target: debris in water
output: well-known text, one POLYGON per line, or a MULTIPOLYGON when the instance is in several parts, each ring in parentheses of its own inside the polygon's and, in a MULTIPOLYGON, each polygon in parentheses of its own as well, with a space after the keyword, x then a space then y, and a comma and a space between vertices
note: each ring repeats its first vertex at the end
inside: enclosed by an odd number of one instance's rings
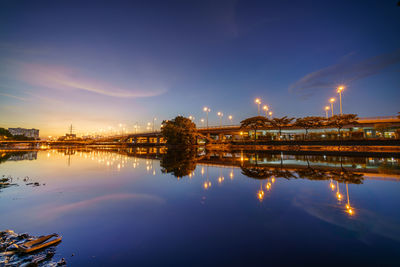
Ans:
POLYGON ((57 262, 52 261, 56 248, 54 247, 61 242, 61 236, 55 234, 37 237, 28 235, 27 233, 18 234, 11 230, 7 230, 3 231, 0 231, 0 266, 22 266, 26 267, 31 266, 62 266, 67 264, 64 258, 63 258, 57 262))

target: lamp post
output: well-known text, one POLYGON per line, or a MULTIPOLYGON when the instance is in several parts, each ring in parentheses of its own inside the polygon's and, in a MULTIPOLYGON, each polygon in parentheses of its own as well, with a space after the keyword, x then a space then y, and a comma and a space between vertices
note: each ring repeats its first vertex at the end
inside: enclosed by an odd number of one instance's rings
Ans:
POLYGON ((220 125, 222 128, 222 121, 223 113, 222 112, 218 112, 217 114, 220 118, 220 125))
POLYGON ((191 115, 190 114, 189 119, 192 121, 194 121, 195 117, 191 115))
POLYGON ((230 120, 231 126, 233 124, 232 119, 233 121, 233 116, 231 115, 229 115, 228 118, 230 120))
POLYGON ((333 102, 334 103, 336 99, 334 98, 330 98, 330 100, 329 100, 331 104, 331 108, 332 116, 334 116, 333 106, 333 102))
POLYGON ((203 111, 206 112, 206 125, 208 129, 208 114, 211 110, 209 109, 211 108, 205 107, 204 106, 203 111))
POLYGON ((269 109, 267 105, 265 105, 264 104, 263 109, 265 111, 265 115, 267 119, 268 117, 268 111, 269 109))
POLYGON ((346 88, 343 86, 339 86, 337 89, 338 94, 339 92, 340 102, 340 114, 342 117, 342 91, 346 88))
POLYGON ((272 118, 272 116, 273 112, 271 111, 269 112, 270 118, 271 120, 272 118))
POLYGON ((204 121, 206 121, 202 118, 201 117, 200 121, 202 125, 203 128, 204 126, 204 121))
POLYGON ((260 116, 260 109, 261 99, 259 98, 257 98, 256 97, 255 102, 258 106, 258 116, 260 116))
POLYGON ((328 112, 330 108, 329 106, 325 106, 326 119, 330 118, 329 117, 328 112))
POLYGON ((152 130, 154 133, 155 129, 155 123, 156 119, 154 116, 153 121, 153 126, 152 130))

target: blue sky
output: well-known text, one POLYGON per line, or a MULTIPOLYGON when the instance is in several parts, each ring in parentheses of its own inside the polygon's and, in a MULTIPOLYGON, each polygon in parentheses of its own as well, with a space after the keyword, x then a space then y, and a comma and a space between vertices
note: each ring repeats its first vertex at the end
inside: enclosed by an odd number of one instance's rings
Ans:
POLYGON ((337 97, 335 87, 345 83, 346 89, 343 95, 343 112, 356 113, 361 117, 393 115, 399 112, 400 86, 400 10, 395 1, 130 1, 123 2, 112 1, 1 1, 0 7, 0 127, 33 127, 41 129, 41 135, 62 135, 72 123, 78 133, 94 132, 123 124, 130 130, 136 122, 143 127, 154 117, 160 122, 178 115, 195 116, 197 124, 206 115, 201 111, 204 106, 211 107, 210 124, 218 124, 216 112, 221 111, 226 116, 233 115, 235 123, 258 112, 253 98, 258 97, 278 116, 324 115, 324 108, 330 97, 337 97))

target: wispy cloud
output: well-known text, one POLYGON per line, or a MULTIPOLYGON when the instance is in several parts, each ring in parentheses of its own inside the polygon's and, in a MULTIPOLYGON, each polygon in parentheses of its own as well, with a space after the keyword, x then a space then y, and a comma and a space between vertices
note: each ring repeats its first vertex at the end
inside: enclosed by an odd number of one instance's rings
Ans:
POLYGON ((384 54, 359 61, 352 61, 350 56, 336 64, 319 70, 308 74, 296 82, 289 86, 289 90, 305 96, 313 94, 317 90, 329 88, 331 89, 341 83, 348 84, 354 81, 380 73, 381 71, 390 66, 400 63, 400 49, 390 53, 384 54))
POLYGON ((107 96, 124 98, 150 97, 159 95, 166 92, 166 88, 145 88, 135 87, 123 88, 107 82, 103 80, 100 80, 89 77, 76 69, 68 67, 55 65, 48 65, 32 63, 21 63, 17 62, 17 71, 21 80, 31 85, 53 89, 66 90, 81 90, 107 96))
POLYGON ((7 97, 12 98, 23 101, 29 101, 28 99, 21 97, 5 93, 1 93, 0 91, 0 95, 3 96, 7 97))

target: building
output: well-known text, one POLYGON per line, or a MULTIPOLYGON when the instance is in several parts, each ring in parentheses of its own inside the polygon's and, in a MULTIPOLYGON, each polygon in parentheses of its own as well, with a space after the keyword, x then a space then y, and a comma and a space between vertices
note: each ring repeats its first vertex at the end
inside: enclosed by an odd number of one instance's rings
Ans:
POLYGON ((36 139, 39 139, 39 131, 38 129, 34 129, 16 128, 8 128, 8 131, 14 136, 23 136, 36 139))

